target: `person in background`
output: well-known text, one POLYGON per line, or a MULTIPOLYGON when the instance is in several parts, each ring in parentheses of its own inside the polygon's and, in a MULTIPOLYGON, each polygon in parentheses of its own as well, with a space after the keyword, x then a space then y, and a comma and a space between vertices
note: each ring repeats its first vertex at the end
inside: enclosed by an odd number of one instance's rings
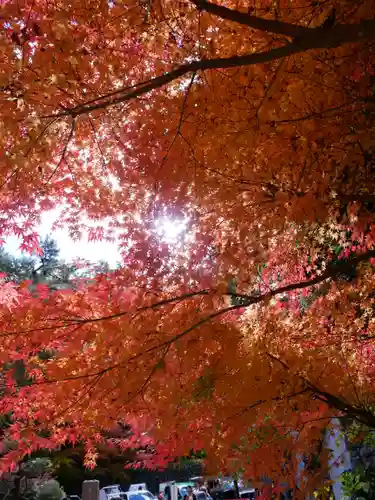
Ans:
POLYGON ((188 499, 186 500, 197 500, 196 496, 193 492, 193 490, 191 486, 188 486, 187 491, 187 495, 188 499))
POLYGON ((171 495, 170 494, 170 486, 166 486, 164 492, 164 496, 166 500, 170 500, 171 495))

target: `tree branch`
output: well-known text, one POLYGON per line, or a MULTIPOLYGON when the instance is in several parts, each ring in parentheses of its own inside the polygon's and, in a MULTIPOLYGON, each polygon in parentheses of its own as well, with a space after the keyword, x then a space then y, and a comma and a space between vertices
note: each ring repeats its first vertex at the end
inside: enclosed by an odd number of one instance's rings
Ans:
POLYGON ((230 9, 204 0, 191 0, 194 5, 200 10, 210 13, 218 17, 232 21, 249 27, 255 29, 276 34, 279 34, 295 38, 311 32, 314 29, 274 20, 266 19, 255 16, 235 10, 230 9))
POLYGON ((176 131, 167 151, 162 159, 158 172, 159 174, 163 167, 179 135, 181 135, 181 128, 183 121, 183 117, 188 97, 196 75, 196 72, 193 72, 191 79, 186 89, 185 93, 181 107, 179 119, 176 131))
MULTIPOLYGON (((273 61, 292 54, 307 50, 293 44, 288 45, 263 52, 241 56, 234 56, 227 58, 204 59, 183 65, 173 70, 153 79, 130 92, 125 90, 123 95, 121 95, 121 89, 117 92, 117 96, 108 98, 101 102, 97 102, 89 105, 83 104, 60 112, 52 115, 43 116, 42 118, 57 118, 69 116, 74 117, 111 106, 132 100, 152 91, 162 87, 184 76, 193 72, 204 71, 210 69, 222 69, 236 67, 244 65, 253 65, 273 61)), ((101 96, 95 101, 101 101, 101 96)))
MULTIPOLYGON (((362 261, 375 256, 375 250, 351 258, 345 262, 339 263, 328 267, 326 273, 311 280, 280 287, 265 294, 257 296, 251 296, 241 295, 241 297, 247 297, 247 303, 227 307, 214 312, 204 317, 186 329, 167 340, 149 348, 142 352, 136 354, 124 362, 120 362, 116 364, 94 373, 74 376, 59 380, 45 380, 40 383, 52 383, 98 376, 130 362, 134 361, 143 355, 162 349, 169 348, 171 345, 201 326, 226 313, 258 303, 270 298, 275 295, 298 289, 306 288, 323 281, 338 274, 348 265, 355 265, 362 261)), ((68 325, 61 325, 62 328, 68 326, 79 323, 82 324, 95 322, 122 317, 130 312, 125 312, 110 316, 85 320, 73 321, 68 325)), ((183 299, 184 295, 178 298, 167 299, 158 303, 140 308, 136 311, 142 311, 154 308, 183 299)), ((209 295, 208 289, 200 292, 194 292, 190 294, 185 294, 185 299, 197 295, 209 295)), ((268 356, 282 364, 285 369, 290 369, 284 362, 267 352, 268 356)), ((57 325, 48 329, 55 328, 61 327, 57 325)), ((375 416, 374 418, 374 428, 375 426, 375 416)), ((310 382, 305 381, 311 386, 310 382)))
POLYGON ((344 114, 345 112, 354 113, 359 111, 351 108, 352 104, 348 103, 344 103, 344 104, 323 110, 319 112, 314 112, 303 115, 295 118, 287 119, 275 120, 269 123, 277 124, 278 125, 294 123, 314 119, 324 119, 328 117, 335 117, 340 115, 335 112, 342 111, 344 114), (330 113, 335 113, 331 116, 330 113))
POLYGON ((46 183, 49 183, 60 167, 65 160, 66 154, 70 143, 73 137, 75 129, 75 120, 73 117, 72 121, 70 131, 66 142, 62 151, 62 153, 59 161, 53 171, 48 178, 46 183))
MULTIPOLYGON (((292 291, 309 287, 333 277, 341 272, 348 266, 352 266, 369 259, 375 256, 375 250, 372 250, 335 264, 328 265, 325 273, 310 280, 302 282, 289 284, 275 289, 261 295, 252 296, 240 294, 238 296, 245 299, 243 303, 223 308, 205 316, 195 323, 169 339, 136 354, 130 358, 105 368, 97 372, 68 377, 61 379, 47 379, 36 383, 36 385, 60 382, 95 377, 134 361, 144 355, 162 349, 168 349, 171 345, 201 326, 229 312, 251 306, 269 299, 276 295, 292 291)), ((133 311, 126 311, 115 314, 101 317, 88 319, 64 319, 65 323, 58 324, 43 328, 30 330, 29 333, 33 331, 50 330, 61 328, 65 328, 75 325, 81 325, 116 319, 127 315, 133 311)), ((138 308, 132 313, 137 313, 158 308, 162 306, 197 296, 213 295, 208 289, 184 294, 180 296, 162 300, 156 303, 138 308)), ((269 353, 265 353, 272 359, 280 363, 285 369, 289 369, 286 363, 269 353)), ((6 333, 2 336, 19 335, 26 332, 16 331, 11 333, 6 333)), ((325 397, 325 393, 315 388, 319 393, 325 397)), ((375 416, 373 416, 373 425, 375 429, 375 416)), ((367 416, 369 412, 360 410, 367 416)), ((312 387, 310 382, 301 377, 312 387)), ((226 293, 222 295, 237 295, 226 293)), ((350 406, 345 403, 348 408, 350 406)))
POLYGON ((313 49, 326 49, 338 47, 343 44, 357 42, 375 38, 375 19, 362 21, 360 24, 338 25, 332 28, 319 28, 311 29, 308 33, 296 38, 292 43, 263 52, 225 58, 203 59, 186 64, 155 78, 131 91, 126 88, 117 91, 115 96, 107 98, 98 97, 93 104, 83 104, 52 115, 48 115, 41 118, 57 118, 69 116, 74 117, 112 106, 135 99, 151 91, 162 87, 188 74, 213 69, 223 69, 265 63, 276 60, 295 54, 304 52, 313 49))
POLYGON ((136 314, 148 310, 156 309, 163 306, 191 298, 213 294, 213 292, 207 289, 191 292, 190 292, 177 296, 159 301, 149 305, 142 306, 132 311, 123 311, 119 313, 111 315, 99 317, 100 318, 88 318, 84 319, 78 318, 65 318, 64 323, 38 328, 26 330, 10 332, 6 332, 0 335, 0 337, 5 337, 15 335, 33 333, 38 331, 51 330, 58 328, 67 328, 74 325, 80 325, 88 323, 94 323, 99 321, 116 319, 122 317, 131 313, 136 314))
MULTIPOLYGON (((176 335, 176 340, 205 323, 221 315, 234 310, 247 307, 268 300, 274 296, 296 290, 307 288, 334 277, 349 267, 356 266, 361 262, 368 260, 375 257, 375 249, 367 252, 357 255, 337 263, 332 263, 328 265, 326 271, 320 275, 305 281, 289 284, 275 289, 260 295, 251 295, 231 293, 221 293, 221 295, 234 296, 244 299, 242 303, 221 309, 203 318, 197 323, 181 334, 176 335)), ((117 319, 130 314, 137 314, 145 311, 159 308, 163 306, 198 296, 216 295, 214 291, 207 289, 191 292, 140 307, 132 311, 123 311, 115 314, 93 318, 70 318, 63 319, 64 323, 29 330, 9 332, 4 332, 0 337, 30 333, 37 331, 65 328, 75 325, 82 325, 117 319)), ((159 345, 161 348, 165 343, 159 345)))
POLYGON ((344 202, 354 202, 367 203, 365 202, 375 203, 375 195, 370 193, 358 194, 346 194, 338 192, 338 199, 343 201, 344 202))
POLYGON ((271 398, 267 400, 268 399, 259 400, 252 404, 247 406, 234 414, 233 414, 228 417, 227 417, 225 421, 235 418, 255 408, 270 401, 282 401, 286 399, 288 400, 295 397, 305 394, 308 392, 312 392, 310 387, 305 387, 299 391, 295 392, 282 396, 276 396, 271 398))
MULTIPOLYGON (((356 419, 357 421, 370 427, 375 429, 375 415, 366 409, 352 405, 343 399, 322 390, 303 376, 299 375, 300 379, 306 384, 306 389, 310 390, 314 394, 316 398, 343 413, 348 417, 356 419)), ((285 370, 289 371, 289 366, 282 360, 276 356, 268 352, 265 353, 273 360, 280 364, 285 370)))
POLYGON ((311 389, 314 391, 316 398, 324 402, 330 406, 336 408, 342 412, 347 416, 356 420, 363 424, 367 425, 368 427, 375 428, 375 415, 369 411, 362 408, 357 407, 350 404, 346 401, 339 398, 331 394, 321 390, 310 384, 311 389))

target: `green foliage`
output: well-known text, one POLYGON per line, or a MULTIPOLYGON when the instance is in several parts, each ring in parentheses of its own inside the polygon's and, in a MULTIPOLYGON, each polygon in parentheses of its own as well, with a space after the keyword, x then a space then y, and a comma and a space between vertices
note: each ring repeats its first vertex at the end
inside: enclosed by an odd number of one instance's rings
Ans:
POLYGON ((36 261, 32 276, 34 283, 38 283, 43 282, 47 284, 67 282, 71 279, 76 270, 75 266, 67 264, 59 259, 60 251, 55 240, 48 235, 40 244, 43 253, 36 261))
MULTIPOLYGON (((43 283, 50 285, 69 282, 77 272, 76 266, 67 263, 59 259, 60 251, 55 240, 48 236, 39 243, 43 254, 39 256, 14 256, 9 254, 0 248, 0 272, 7 275, 6 280, 18 283, 27 280, 32 280, 34 284, 43 283)), ((108 264, 102 262, 98 265, 102 273, 108 272, 108 264)))
POLYGON ((374 432, 368 432, 365 436, 363 441, 365 445, 371 448, 375 448, 375 436, 374 432))
POLYGON ((227 292, 230 296, 230 305, 235 306, 239 306, 243 305, 247 303, 247 298, 245 297, 237 296, 236 293, 240 293, 237 290, 237 283, 235 278, 231 278, 228 283, 227 292))
MULTIPOLYGON (((349 444, 359 444, 366 446, 370 448, 375 448, 375 434, 373 430, 366 426, 355 420, 353 420, 349 423, 347 422, 345 433, 348 440, 349 444)), ((369 406, 369 411, 375 412, 375 408, 369 406)))
POLYGON ((191 450, 191 451, 188 457, 182 457, 179 462, 179 463, 183 465, 187 465, 192 463, 196 463, 196 462, 204 459, 208 456, 204 450, 191 450))
POLYGON ((211 399, 213 395, 215 384, 215 379, 214 375, 210 372, 209 372, 199 377, 195 384, 193 391, 193 400, 198 401, 207 399, 211 399))
POLYGON ((30 478, 36 478, 42 475, 47 473, 51 473, 53 469, 53 465, 50 459, 45 457, 38 457, 29 460, 23 463, 21 468, 22 474, 30 478))
POLYGON ((313 493, 313 498, 319 500, 323 499, 328 500, 335 500, 333 493, 332 493, 330 485, 322 485, 318 490, 313 493))
POLYGON ((100 260, 95 267, 95 273, 98 274, 105 274, 111 271, 111 269, 108 263, 109 262, 103 261, 105 260, 100 260))
POLYGON ((57 245, 57 242, 51 236, 47 236, 41 243, 41 247, 43 252, 40 258, 41 264, 45 266, 52 266, 56 265, 59 261, 59 255, 60 251, 57 245))
POLYGON ((35 265, 35 259, 31 257, 14 257, 5 252, 3 249, 0 249, 0 272, 7 275, 6 281, 20 282, 26 280, 31 279, 32 275, 35 265))
POLYGON ((61 500, 65 495, 65 493, 58 482, 57 480, 51 479, 42 484, 38 489, 36 496, 37 500, 61 500))
POLYGON ((343 487, 343 492, 346 498, 352 500, 369 500, 375 497, 375 472, 358 466, 354 471, 350 471, 344 472, 341 476, 341 480, 343 487))

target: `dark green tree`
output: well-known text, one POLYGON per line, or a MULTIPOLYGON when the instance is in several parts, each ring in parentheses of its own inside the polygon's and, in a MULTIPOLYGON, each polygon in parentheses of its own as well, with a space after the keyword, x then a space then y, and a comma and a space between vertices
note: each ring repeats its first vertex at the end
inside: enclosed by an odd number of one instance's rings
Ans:
POLYGON ((35 284, 42 283, 50 285, 52 288, 56 285, 67 284, 73 279, 77 271, 77 267, 73 264, 67 263, 59 258, 60 250, 56 241, 49 234, 40 243, 40 247, 42 251, 41 255, 35 256, 15 256, 8 253, 3 249, 0 249, 0 272, 7 274, 6 280, 18 283, 26 280, 30 280, 35 284))

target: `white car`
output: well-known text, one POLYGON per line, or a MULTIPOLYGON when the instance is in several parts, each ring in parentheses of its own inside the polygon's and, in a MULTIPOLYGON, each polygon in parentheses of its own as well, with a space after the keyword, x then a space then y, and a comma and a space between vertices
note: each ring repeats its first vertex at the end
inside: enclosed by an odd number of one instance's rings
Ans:
POLYGON ((198 490, 194 490, 194 494, 195 494, 197 500, 212 500, 212 497, 206 492, 208 491, 198 490))
POLYGON ((121 490, 120 485, 116 484, 112 485, 101 488, 99 494, 99 500, 111 500, 120 499, 122 491, 121 490))
POLYGON ((122 492, 120 497, 124 500, 156 500, 155 496, 149 491, 147 490, 128 490, 130 491, 122 492))
POLYGON ((146 483, 138 483, 136 484, 131 484, 129 488, 129 491, 136 491, 143 490, 147 491, 147 487, 146 483))
POLYGON ((253 488, 244 488, 240 490, 240 498, 243 499, 250 499, 252 500, 256 498, 256 490, 253 488))

